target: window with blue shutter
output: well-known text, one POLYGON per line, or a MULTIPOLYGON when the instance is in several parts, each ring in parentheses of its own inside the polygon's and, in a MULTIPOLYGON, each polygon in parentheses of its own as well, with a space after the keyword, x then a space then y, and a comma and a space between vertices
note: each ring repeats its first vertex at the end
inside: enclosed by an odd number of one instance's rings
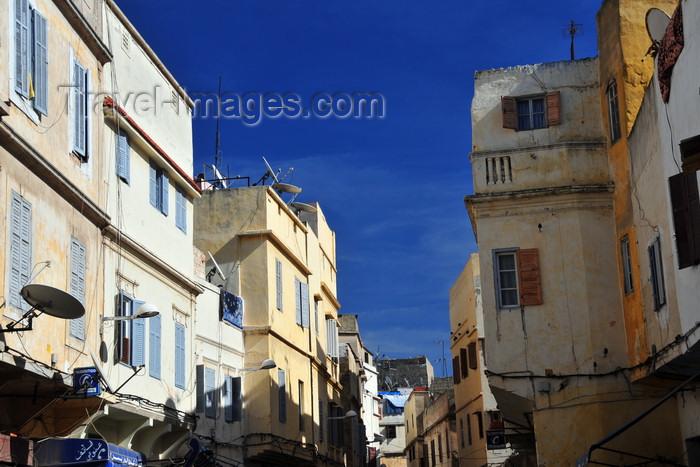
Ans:
POLYGON ((295 299, 296 321, 296 325, 302 325, 302 316, 301 293, 301 283, 299 279, 295 277, 295 299))
POLYGON ((116 152, 115 156, 116 162, 116 173, 121 180, 128 184, 130 183, 130 153, 129 140, 127 135, 124 131, 120 131, 115 135, 116 139, 116 152))
POLYGON ((46 19, 34 9, 33 16, 34 46, 33 67, 34 108, 39 112, 45 115, 48 115, 48 51, 47 28, 46 19))
POLYGON ((278 310, 282 311, 282 264, 279 259, 275 259, 276 267, 276 305, 278 310))
POLYGON ((216 378, 216 371, 210 368, 205 368, 205 416, 212 419, 216 419, 217 403, 216 378))
POLYGON ((149 330, 149 375, 157 379, 161 378, 161 315, 156 315, 148 320, 149 330))
POLYGON ((185 389, 185 330, 183 325, 176 323, 175 328, 175 386, 181 389, 185 389))
POLYGON ((149 196, 150 204, 167 216, 168 214, 168 196, 169 180, 162 169, 151 162, 150 168, 149 185, 149 196))
MULTIPOLYGON (((85 306, 86 260, 86 250, 85 246, 75 238, 71 238, 70 255, 70 293, 85 306)), ((84 329, 85 315, 78 318, 70 320, 70 335, 81 340, 85 340, 85 331, 84 329)))
POLYGON ((233 414, 232 387, 232 377, 228 375, 224 376, 223 392, 224 416, 224 421, 229 423, 233 421, 232 418, 233 414))
POLYGON ((87 71, 78 61, 73 61, 73 81, 72 85, 73 99, 73 152, 83 159, 87 161, 87 133, 88 135, 87 120, 88 116, 87 111, 87 100, 88 96, 87 89, 87 71))
POLYGON ((29 97, 29 65, 30 61, 29 40, 29 11, 28 0, 15 0, 15 90, 25 97, 29 97))
POLYGON ((301 325, 305 328, 309 328, 310 324, 310 315, 309 292, 309 288, 307 283, 300 283, 301 289, 301 308, 302 316, 301 325))
POLYGON ((278 405, 279 417, 279 421, 282 423, 286 423, 286 415, 287 410, 286 403, 287 398, 286 391, 286 375, 285 370, 278 369, 278 393, 279 401, 278 405))
POLYGON ((10 246, 10 278, 9 302, 11 306, 25 311, 29 310, 29 305, 21 298, 20 291, 29 279, 31 266, 32 246, 32 227, 31 223, 32 215, 32 208, 31 203, 12 190, 11 195, 10 246))
MULTIPOLYGON (((138 366, 145 365, 145 323, 146 319, 140 318, 131 321, 132 332, 131 353, 131 360, 130 364, 133 366, 138 366)), ((134 300, 132 303, 132 312, 134 315, 145 302, 134 300)))
POLYGON ((205 366, 200 364, 196 366, 196 405, 195 409, 196 413, 203 413, 205 409, 205 366))
POLYGON ((176 190, 176 226, 182 231, 186 233, 186 198, 183 192, 178 188, 176 190))
MULTIPOLYGON (((131 321, 125 320, 115 321, 115 346, 117 350, 115 353, 115 357, 116 362, 120 362, 129 365, 131 364, 131 346, 132 334, 131 321)), ((132 313, 132 298, 123 292, 117 293, 116 306, 116 311, 115 316, 130 316, 132 313)))

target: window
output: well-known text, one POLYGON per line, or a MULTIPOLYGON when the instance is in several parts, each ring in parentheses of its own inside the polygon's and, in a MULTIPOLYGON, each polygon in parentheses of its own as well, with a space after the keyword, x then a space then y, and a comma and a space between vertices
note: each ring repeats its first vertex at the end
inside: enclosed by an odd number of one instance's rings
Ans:
POLYGON ((465 448, 464 428, 464 419, 462 418, 460 418, 460 440, 461 448, 465 448))
POLYGON ((438 448, 438 459, 441 464, 443 461, 443 455, 442 442, 442 438, 441 434, 438 434, 438 444, 437 442, 438 448))
POLYGON ((323 401, 320 397, 318 401, 319 423, 319 440, 320 442, 324 442, 325 438, 324 427, 324 403, 323 401))
POLYGON ((461 379, 460 378, 460 358, 459 356, 455 356, 452 361, 453 365, 453 378, 454 384, 459 384, 461 379))
POLYGON ((15 91, 25 98, 32 100, 34 109, 42 114, 47 115, 48 111, 48 51, 47 20, 36 10, 31 8, 27 0, 15 0, 15 91))
POLYGON ((197 365, 196 370, 196 413, 204 413, 206 418, 216 419, 217 405, 216 374, 214 369, 208 368, 203 365, 197 365))
POLYGON ((32 207, 30 203, 12 190, 11 197, 10 246, 10 278, 9 300, 10 305, 24 311, 29 310, 29 306, 22 298, 20 294, 22 288, 29 280, 31 269, 32 245, 32 207))
POLYGON ((471 447, 472 444, 472 440, 471 423, 471 418, 469 414, 468 413, 465 417, 467 421, 467 431, 468 443, 471 447))
POLYGON ((433 438, 430 443, 431 458, 431 462, 432 466, 435 466, 436 464, 436 454, 435 445, 435 441, 433 438))
POLYGON ((501 102, 503 121, 503 127, 509 129, 513 129, 517 131, 537 129, 561 124, 560 99, 560 94, 558 91, 535 96, 521 97, 503 96, 501 102))
POLYGON ((445 433, 446 453, 448 460, 451 456, 450 447, 450 443, 449 432, 446 428, 445 433))
POLYGON ((678 261, 678 268, 683 269, 700 263, 700 199, 698 195, 697 176, 695 171, 687 174, 682 173, 669 177, 669 184, 678 261))
POLYGON ((386 439, 395 439, 396 437, 396 426, 392 425, 387 425, 385 430, 386 434, 386 439))
POLYGON ((286 375, 285 370, 278 369, 278 399, 279 421, 282 423, 286 423, 286 414, 287 410, 286 403, 287 398, 286 391, 286 375))
POLYGON ((611 143, 617 141, 621 136, 620 120, 617 87, 616 80, 613 79, 608 85, 606 91, 608 106, 608 112, 610 132, 611 143))
POLYGON ((304 393, 304 385, 303 381, 299 380, 298 383, 298 413, 299 431, 304 431, 304 415, 303 411, 304 393))
POLYGON ((74 61, 72 73, 73 78, 72 85, 72 105, 73 115, 72 119, 73 133, 73 152, 85 162, 88 158, 88 72, 78 61, 74 61))
POLYGON ((478 367, 477 346, 477 342, 470 342, 468 345, 469 364, 469 368, 476 370, 478 367))
MULTIPOLYGON (((133 320, 124 320, 115 322, 118 351, 116 355, 119 362, 132 366, 139 366, 145 364, 145 319, 135 319, 133 320)), ((117 295, 117 316, 132 316, 144 302, 135 300, 127 294, 122 292, 117 295)))
POLYGON ((666 302, 661 251, 660 246, 660 240, 657 236, 648 248, 650 267, 650 281, 652 286, 653 296, 654 311, 658 311, 666 302))
MULTIPOLYGON (((86 261, 86 251, 85 246, 75 238, 71 238, 70 259, 70 293, 81 302, 85 306, 86 261)), ((85 340, 85 333, 84 329, 85 317, 84 315, 78 318, 70 320, 70 335, 81 340, 85 340)))
MULTIPOLYGON (((319 335, 320 330, 319 329, 319 299, 315 297, 314 300, 314 309, 315 327, 315 331, 316 335, 319 335)), ((367 359, 367 354, 365 357, 365 363, 369 363, 367 359)))
POLYGON ((463 378, 467 378, 468 376, 468 368, 467 349, 461 347, 460 352, 460 361, 461 377, 463 378))
POLYGON ((225 377, 224 392, 224 397, 225 411, 224 415, 225 421, 229 423, 242 420, 242 410, 241 387, 241 377, 233 377, 228 375, 225 377))
POLYGON ((276 305, 278 310, 281 311, 283 310, 282 305, 283 301, 282 300, 282 264, 279 259, 275 259, 276 275, 276 305))
MULTIPOLYGON (((176 225, 181 231, 186 233, 187 229, 186 227, 187 221, 186 217, 187 213, 187 209, 186 198, 184 194, 180 188, 176 188, 176 195, 175 199, 176 203, 176 225)), ((167 193, 166 198, 167 200, 167 193)))
POLYGON ((168 214, 168 195, 169 181, 167 176, 161 168, 151 163, 150 168, 149 198, 151 205, 167 216, 168 214))
POLYGON ((309 328, 309 293, 308 284, 301 281, 297 278, 295 278, 295 288, 296 310, 296 323, 302 327, 309 328))
POLYGON ((181 389, 185 389, 185 361, 186 357, 185 350, 185 329, 182 324, 176 323, 175 326, 175 375, 174 382, 175 386, 181 389))
POLYGON ((115 135, 116 141, 115 140, 116 152, 115 156, 116 164, 116 173, 119 178, 129 185, 130 181, 130 153, 129 140, 127 135, 124 131, 120 131, 115 135))
POLYGON ((542 304, 542 295, 538 255, 538 249, 508 249, 506 250, 494 250, 494 278, 497 304, 499 309, 542 304))
POLYGON ((337 322, 331 318, 326 318, 327 348, 327 353, 333 360, 337 362, 339 352, 338 351, 338 337, 337 322))
POLYGON ((161 315, 157 315, 148 319, 149 333, 149 375, 157 379, 161 378, 161 315))
POLYGON ((484 435, 483 417, 481 412, 474 412, 475 418, 476 416, 477 422, 478 434, 480 439, 483 439, 484 435))
POLYGON ((625 294, 629 294, 634 291, 632 271, 631 257, 630 250, 630 244, 629 237, 626 235, 621 238, 620 242, 620 246, 622 263, 624 284, 624 288, 625 294))

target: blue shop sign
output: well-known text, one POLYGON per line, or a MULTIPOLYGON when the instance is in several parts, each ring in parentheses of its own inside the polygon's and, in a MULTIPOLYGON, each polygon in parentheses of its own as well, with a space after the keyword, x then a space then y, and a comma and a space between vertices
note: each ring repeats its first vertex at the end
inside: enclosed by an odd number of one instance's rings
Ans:
POLYGON ((74 370, 73 377, 74 390, 76 394, 91 396, 96 396, 101 394, 101 388, 96 367, 85 367, 83 368, 78 368, 74 370))
POLYGON ((86 464, 93 464, 97 466, 114 467, 121 466, 138 467, 143 464, 144 458, 141 453, 97 439, 79 439, 75 438, 59 439, 54 438, 36 442, 34 450, 35 466, 40 467, 45 467, 86 464))

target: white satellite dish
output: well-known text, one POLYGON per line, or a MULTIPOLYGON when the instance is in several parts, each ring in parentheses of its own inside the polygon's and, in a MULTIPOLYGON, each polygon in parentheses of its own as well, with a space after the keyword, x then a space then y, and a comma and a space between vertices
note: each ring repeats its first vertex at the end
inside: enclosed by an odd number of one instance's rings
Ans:
POLYGON ((215 165, 212 165, 212 167, 215 177, 221 184, 224 189, 228 188, 225 178, 220 172, 215 165))
POLYGON ((274 183, 273 185, 272 183, 272 188, 279 192, 282 192, 296 194, 300 193, 302 190, 301 188, 296 186, 284 183, 274 183))
POLYGON ((86 342, 87 347, 92 359, 96 369, 100 377, 104 383, 108 392, 115 393, 108 379, 106 374, 94 352, 90 345, 86 342))
POLYGON ((218 276, 224 281, 227 279, 222 270, 215 259, 212 254, 208 251, 209 256, 214 264, 214 266, 218 276))
POLYGON ((647 31, 652 41, 656 43, 661 41, 664 35, 670 20, 670 16, 663 11, 657 8, 652 8, 647 11, 646 18, 646 25, 647 31))
POLYGON ((314 206, 309 204, 298 202, 292 202, 288 205, 293 209, 297 212, 297 213, 302 211, 310 213, 314 213, 317 212, 317 208, 314 206))
POLYGON ((263 160, 266 166, 268 173, 273 179, 275 183, 278 183, 279 181, 275 173, 268 162, 265 158, 266 157, 262 157, 263 160))

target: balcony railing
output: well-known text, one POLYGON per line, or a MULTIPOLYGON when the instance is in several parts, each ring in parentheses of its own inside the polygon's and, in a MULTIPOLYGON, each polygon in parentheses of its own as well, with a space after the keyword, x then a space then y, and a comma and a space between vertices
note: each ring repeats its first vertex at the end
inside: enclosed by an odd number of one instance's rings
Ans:
POLYGON ((500 156, 496 157, 486 157, 486 181, 487 185, 507 183, 512 183, 512 176, 510 156, 500 156))

